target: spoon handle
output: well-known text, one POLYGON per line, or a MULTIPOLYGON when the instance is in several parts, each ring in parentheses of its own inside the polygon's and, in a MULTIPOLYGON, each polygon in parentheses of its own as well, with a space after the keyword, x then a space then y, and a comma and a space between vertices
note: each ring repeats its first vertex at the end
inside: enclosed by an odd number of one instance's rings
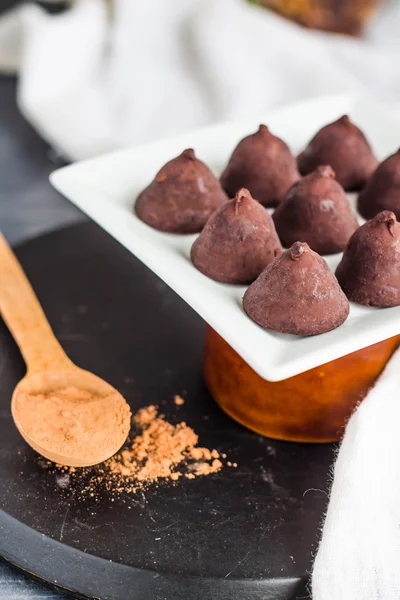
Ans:
POLYGON ((0 233, 0 311, 4 320, 20 349, 26 363, 29 373, 40 372, 50 369, 55 370, 64 370, 73 365, 64 352, 54 335, 36 296, 21 266, 1 232, 0 233))

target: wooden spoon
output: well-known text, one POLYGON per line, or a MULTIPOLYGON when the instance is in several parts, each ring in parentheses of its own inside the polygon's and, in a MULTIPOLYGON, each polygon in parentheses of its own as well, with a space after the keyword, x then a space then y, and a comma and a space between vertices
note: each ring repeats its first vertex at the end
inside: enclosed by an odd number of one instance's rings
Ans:
POLYGON ((27 366, 27 374, 16 387, 12 397, 11 411, 15 424, 25 441, 39 453, 51 461, 65 465, 77 467, 93 465, 102 462, 117 452, 126 440, 130 427, 130 409, 122 395, 106 382, 93 374, 78 367, 67 357, 54 335, 30 284, 21 267, 2 234, 0 232, 0 308, 3 318, 19 347, 27 366), (47 418, 41 418, 40 411, 46 411, 47 418))

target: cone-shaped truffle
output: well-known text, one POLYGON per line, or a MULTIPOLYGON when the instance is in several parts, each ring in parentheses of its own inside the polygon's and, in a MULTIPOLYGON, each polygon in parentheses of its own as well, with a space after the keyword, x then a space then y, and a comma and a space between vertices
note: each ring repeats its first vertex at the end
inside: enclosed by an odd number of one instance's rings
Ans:
POLYGON ((180 233, 192 233, 201 231, 208 218, 220 205, 228 200, 218 180, 206 165, 196 157, 193 149, 187 149, 179 156, 165 164, 158 173, 150 185, 138 196, 135 206, 135 210, 138 217, 149 225, 161 231, 180 233))
POLYGON ((275 206, 279 203, 286 192, 300 176, 297 167, 296 160, 292 155, 287 145, 279 138, 271 134, 265 125, 260 125, 257 132, 242 139, 234 150, 227 166, 221 176, 221 184, 230 197, 234 197, 239 188, 247 188, 255 199, 267 207, 275 206))
POLYGON ((271 217, 265 208, 251 197, 247 189, 241 189, 234 199, 224 204, 210 217, 201 233, 192 246, 191 255, 192 262, 202 273, 219 282, 235 284, 248 284, 255 280, 264 269, 282 249, 271 217))
POLYGON ((380 164, 368 181, 364 189, 358 197, 358 212, 366 219, 371 219, 376 216, 379 212, 386 210, 394 212, 397 218, 400 219, 400 149, 398 152, 389 157, 380 164))
POLYGON ((307 243, 295 242, 292 247, 281 254, 267 267, 245 293, 243 300, 243 308, 251 319, 263 327, 285 333, 308 336, 324 333, 337 328, 346 320, 349 312, 349 304, 335 277, 322 257, 310 249, 307 243))
POLYGON ((333 254, 343 250, 352 234, 358 227, 356 216, 352 212, 346 195, 343 189, 335 179, 335 172, 328 166, 321 166, 295 184, 287 193, 284 199, 273 214, 273 218, 279 236, 284 246, 288 247, 298 240, 307 242, 311 249, 320 254, 333 254))
POLYGON ((378 165, 377 161, 366 138, 359 128, 350 121, 349 117, 345 115, 338 120, 322 128, 314 137, 298 158, 299 171, 304 175, 308 174, 320 165, 330 165, 335 172, 337 181, 348 191, 357 190, 363 187, 378 165))
POLYGON ((359 228, 351 238, 336 271, 336 275, 341 286, 349 300, 363 305, 379 307, 388 307, 400 305, 400 223, 397 223, 394 213, 387 211, 383 211, 359 228))

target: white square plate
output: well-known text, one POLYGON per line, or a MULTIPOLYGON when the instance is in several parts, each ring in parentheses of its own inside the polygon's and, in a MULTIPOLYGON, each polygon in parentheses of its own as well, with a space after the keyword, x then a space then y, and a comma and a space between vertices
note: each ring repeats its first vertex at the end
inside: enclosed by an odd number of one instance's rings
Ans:
MULTIPOLYGON (((193 147, 197 155, 219 175, 237 142, 246 135, 255 131, 260 123, 265 122, 274 133, 283 138, 296 155, 319 128, 346 113, 358 124, 368 137, 378 157, 382 159, 397 150, 400 144, 400 123, 384 109, 375 103, 346 95, 319 98, 282 108, 242 123, 231 123, 214 126, 173 138, 84 161, 59 169, 52 173, 50 179, 55 188, 73 202, 151 269, 196 310, 243 358, 260 376, 271 381, 278 381, 295 375, 400 333, 400 307, 377 309, 352 305, 347 321, 336 330, 319 336, 305 338, 286 335, 264 330, 250 320, 243 311, 241 301, 246 287, 220 284, 208 278, 196 270, 190 262, 190 248, 197 235, 178 235, 158 232, 140 221, 131 210, 137 195, 151 180, 162 165, 188 147, 193 147)), ((340 254, 326 259, 333 270, 340 260, 340 254)))

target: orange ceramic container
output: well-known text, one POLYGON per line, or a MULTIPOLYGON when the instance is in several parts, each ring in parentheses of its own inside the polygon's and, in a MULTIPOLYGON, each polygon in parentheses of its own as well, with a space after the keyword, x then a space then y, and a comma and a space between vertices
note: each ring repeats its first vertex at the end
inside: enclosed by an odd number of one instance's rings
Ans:
POLYGON ((241 424, 265 436, 287 441, 320 443, 340 440, 345 423, 356 405, 362 400, 385 366, 395 349, 400 343, 400 336, 394 337, 280 382, 270 382, 260 377, 211 327, 207 326, 204 370, 205 382, 211 394, 224 411, 241 424))

